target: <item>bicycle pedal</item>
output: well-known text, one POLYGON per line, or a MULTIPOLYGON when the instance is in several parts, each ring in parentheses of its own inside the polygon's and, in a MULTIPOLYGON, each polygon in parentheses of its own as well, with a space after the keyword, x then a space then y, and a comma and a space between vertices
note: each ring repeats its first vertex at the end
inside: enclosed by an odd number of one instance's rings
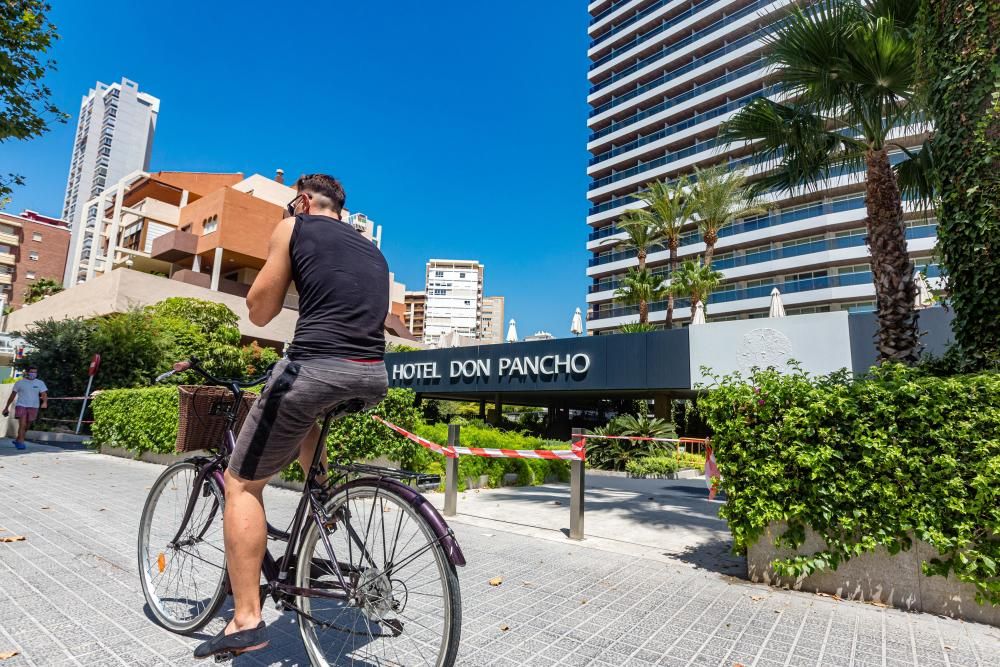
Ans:
POLYGON ((236 656, 235 652, 226 651, 224 652, 217 653, 213 656, 216 663, 220 663, 232 661, 236 656))

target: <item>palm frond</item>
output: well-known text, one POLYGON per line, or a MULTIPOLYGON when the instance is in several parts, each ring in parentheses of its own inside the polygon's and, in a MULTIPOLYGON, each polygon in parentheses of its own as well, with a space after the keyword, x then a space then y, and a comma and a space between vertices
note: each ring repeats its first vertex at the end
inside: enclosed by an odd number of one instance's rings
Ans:
POLYGON ((788 190, 798 186, 807 186, 828 177, 834 169, 846 163, 853 167, 860 165, 866 144, 850 136, 846 130, 834 131, 830 129, 830 120, 802 107, 785 105, 763 98, 753 101, 738 112, 721 127, 719 138, 730 146, 739 142, 746 142, 752 144, 757 164, 776 163, 766 176, 754 183, 753 190, 757 194, 770 190, 788 190))
POLYGON ((899 188, 903 197, 915 200, 923 209, 932 209, 936 196, 936 190, 934 186, 934 163, 933 144, 932 140, 926 140, 919 150, 915 151, 903 146, 899 146, 908 157, 894 167, 899 188))

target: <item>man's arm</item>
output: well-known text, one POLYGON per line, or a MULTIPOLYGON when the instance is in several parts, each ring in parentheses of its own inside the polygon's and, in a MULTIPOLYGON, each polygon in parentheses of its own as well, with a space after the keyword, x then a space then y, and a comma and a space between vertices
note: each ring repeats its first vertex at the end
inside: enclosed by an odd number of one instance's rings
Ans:
POLYGON ((286 218, 276 227, 270 239, 268 254, 265 264, 250 289, 246 300, 249 311, 249 318, 256 326, 264 326, 280 313, 292 278, 291 260, 289 250, 291 237, 295 222, 295 218, 286 218))
POLYGON ((11 404, 15 399, 17 394, 16 390, 12 390, 4 407, 3 412, 3 416, 7 416, 9 413, 9 409, 11 404))
POLYGON ((42 391, 40 394, 40 409, 47 409, 47 391, 42 391))

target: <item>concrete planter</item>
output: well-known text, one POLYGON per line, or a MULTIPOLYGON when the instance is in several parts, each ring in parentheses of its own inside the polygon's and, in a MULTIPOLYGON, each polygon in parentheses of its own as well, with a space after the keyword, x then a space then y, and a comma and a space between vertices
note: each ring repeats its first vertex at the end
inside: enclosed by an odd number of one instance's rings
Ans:
POLYGON ((798 555, 809 555, 826 549, 824 540, 808 527, 805 541, 798 550, 774 547, 775 539, 787 529, 784 523, 775 521, 755 544, 749 547, 747 556, 748 572, 750 580, 780 587, 812 592, 822 592, 848 599, 882 603, 906 610, 931 613, 1000 627, 1000 606, 980 605, 975 600, 975 586, 958 580, 951 574, 946 578, 938 576, 927 577, 921 571, 921 563, 938 556, 937 550, 916 538, 910 550, 891 555, 882 547, 841 564, 838 569, 795 578, 777 576, 769 565, 773 560, 798 555))

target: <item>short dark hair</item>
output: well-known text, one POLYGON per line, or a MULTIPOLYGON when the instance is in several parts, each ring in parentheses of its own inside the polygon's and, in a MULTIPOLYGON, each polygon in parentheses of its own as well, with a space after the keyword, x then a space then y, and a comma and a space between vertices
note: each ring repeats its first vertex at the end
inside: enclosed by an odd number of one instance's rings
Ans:
POLYGON ((314 196, 322 198, 317 202, 321 207, 333 209, 338 215, 342 212, 346 199, 342 184, 334 177, 323 174, 310 174, 301 176, 296 183, 297 192, 307 192, 314 196))

